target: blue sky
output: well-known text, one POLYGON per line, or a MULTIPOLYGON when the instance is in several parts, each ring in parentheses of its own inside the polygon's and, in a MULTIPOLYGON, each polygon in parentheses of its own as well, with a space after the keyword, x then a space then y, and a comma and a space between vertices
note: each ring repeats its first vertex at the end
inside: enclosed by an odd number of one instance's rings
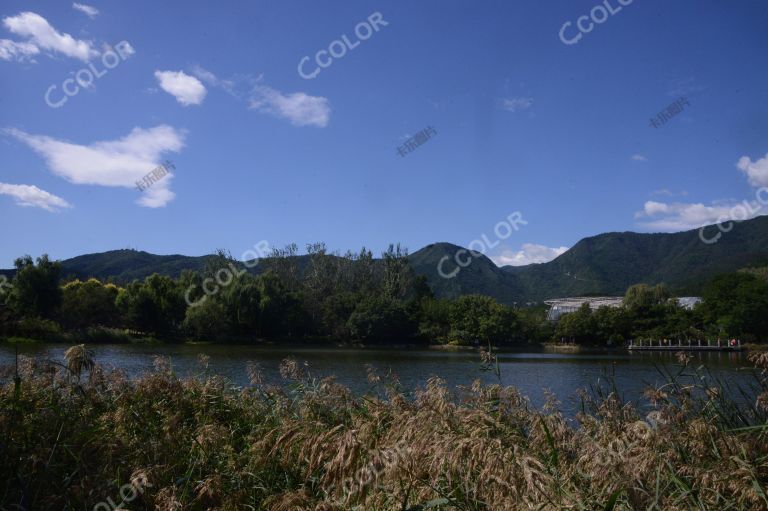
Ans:
POLYGON ((494 240, 494 226, 517 210, 528 223, 486 254, 502 265, 547 261, 583 237, 607 231, 675 231, 698 227, 734 215, 734 207, 768 185, 768 3, 761 1, 572 0, 339 2, 193 1, 69 2, 5 0, 0 8, 0 267, 10 267, 15 256, 48 253, 56 259, 120 248, 199 255, 224 247, 237 256, 263 239, 273 246, 324 241, 334 250, 370 248, 376 253, 397 241, 414 251, 431 242, 448 241, 464 246, 483 235, 494 240), (304 74, 317 70, 316 53, 330 48, 340 55, 342 35, 355 47, 332 61, 309 80, 299 75, 298 65, 305 55, 304 74), (166 159, 176 164, 172 172, 141 193, 134 184, 166 159), (650 119, 683 96, 687 101, 681 112, 654 129, 650 119), (396 152, 412 136, 431 126, 437 133, 403 157, 396 152))

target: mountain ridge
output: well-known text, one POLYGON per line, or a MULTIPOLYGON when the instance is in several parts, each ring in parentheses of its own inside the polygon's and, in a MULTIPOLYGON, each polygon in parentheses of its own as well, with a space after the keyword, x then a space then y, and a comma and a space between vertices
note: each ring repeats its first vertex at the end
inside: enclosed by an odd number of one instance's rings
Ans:
MULTIPOLYGON (((733 224, 732 230, 724 233, 717 243, 707 244, 700 239, 699 229, 674 233, 638 233, 630 231, 603 233, 583 238, 567 251, 551 261, 523 266, 498 266, 487 256, 448 242, 432 243, 407 256, 416 275, 424 275, 437 297, 452 298, 468 294, 481 294, 491 296, 502 303, 519 305, 559 297, 583 295, 621 295, 629 286, 639 283, 653 284, 666 283, 675 293, 696 294, 714 275, 748 267, 768 264, 768 215, 733 224)), ((123 283, 157 273, 177 278, 183 270, 202 271, 213 255, 187 256, 180 254, 159 255, 132 249, 120 249, 105 252, 79 255, 62 261, 62 276, 84 279, 91 277, 123 283)), ((0 274, 11 275, 13 270, 0 270, 0 274)), ((258 274, 261 270, 257 265, 252 271, 258 274)), ((308 257, 301 254, 302 262, 308 257)))

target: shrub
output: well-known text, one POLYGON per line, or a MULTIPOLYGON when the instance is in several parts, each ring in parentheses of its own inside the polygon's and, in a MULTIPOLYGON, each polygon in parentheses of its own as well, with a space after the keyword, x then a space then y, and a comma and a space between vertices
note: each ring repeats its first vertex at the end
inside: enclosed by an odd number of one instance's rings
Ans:
POLYGON ((53 341, 61 338, 61 327, 56 321, 34 317, 26 317, 17 322, 15 330, 19 336, 26 337, 38 340, 53 341))

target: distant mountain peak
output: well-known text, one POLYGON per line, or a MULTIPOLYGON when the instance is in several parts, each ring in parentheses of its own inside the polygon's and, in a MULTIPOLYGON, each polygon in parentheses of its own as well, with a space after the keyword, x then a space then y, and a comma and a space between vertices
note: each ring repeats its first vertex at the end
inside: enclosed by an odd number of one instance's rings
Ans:
MULTIPOLYGON (((582 239, 570 249, 550 262, 517 267, 507 266, 500 268, 486 256, 448 242, 432 243, 409 255, 409 260, 415 272, 426 277, 437 297, 450 298, 468 294, 484 294, 508 304, 542 301, 546 299, 593 295, 622 295, 629 286, 639 283, 655 284, 664 282, 678 294, 697 295, 706 282, 716 274, 752 267, 768 266, 768 215, 742 222, 738 222, 714 244, 706 244, 700 238, 698 230, 675 233, 651 233, 617 232, 599 234, 582 239), (457 254, 462 264, 457 264, 457 254)), ((127 282, 157 273, 177 278, 183 270, 202 271, 210 256, 158 255, 135 249, 119 249, 100 253, 86 254, 62 261, 63 275, 82 279, 91 277, 127 282)), ((12 275, 13 270, 0 270, 0 274, 12 275)))

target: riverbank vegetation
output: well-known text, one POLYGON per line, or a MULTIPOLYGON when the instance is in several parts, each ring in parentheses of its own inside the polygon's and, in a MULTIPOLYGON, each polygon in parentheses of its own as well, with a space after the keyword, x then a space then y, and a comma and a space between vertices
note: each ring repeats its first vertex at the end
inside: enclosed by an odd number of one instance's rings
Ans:
POLYGON ((309 257, 297 258, 295 245, 278 251, 254 264, 242 264, 220 251, 202 272, 183 271, 177 279, 156 274, 124 285, 91 279, 84 281, 62 277, 60 264, 43 256, 35 262, 29 256, 16 260, 16 272, 9 289, 0 296, 0 334, 1 338, 80 342, 183 341, 238 342, 311 342, 324 341, 372 344, 522 345, 564 340, 575 344, 621 346, 630 339, 722 339, 737 337, 746 343, 768 340, 768 280, 760 269, 718 276, 705 288, 703 303, 691 311, 679 306, 665 286, 635 285, 627 291, 623 307, 592 310, 588 307, 562 317, 557 324, 548 321, 544 304, 521 308, 504 305, 487 296, 471 295, 448 300, 435 298, 424 276, 415 276, 401 247, 392 247, 377 261, 367 249, 341 256, 329 254, 322 244, 308 246, 309 257))
MULTIPOLYGON (((656 510, 687 510, 766 509, 768 505, 768 414, 768 354, 752 356, 759 369, 751 387, 742 389, 743 406, 729 400, 730 391, 679 356, 679 365, 669 368, 667 385, 646 391, 646 401, 638 406, 624 402, 609 385, 582 392, 582 407, 575 420, 562 415, 554 398, 537 410, 516 389, 478 383, 452 392, 436 377, 420 390, 405 394, 396 380, 384 378, 369 367, 370 393, 356 396, 330 378, 317 380, 307 366, 289 358, 280 367, 286 385, 266 385, 256 362, 247 366, 251 385, 241 389, 208 372, 206 357, 201 357, 198 377, 178 379, 167 360, 157 359, 155 369, 134 380, 100 366, 84 346, 70 347, 63 361, 21 359, 17 367, 4 368, 0 390, 0 475, 3 482, 0 503, 2 509, 261 509, 274 511, 391 510, 635 509, 656 510)), ((483 354, 487 369, 497 367, 492 353, 483 354)))
POLYGON ((628 339, 657 341, 663 339, 689 341, 738 338, 745 342, 757 343, 768 340, 768 280, 747 272, 737 272, 716 277, 705 287, 701 303, 692 309, 679 306, 665 286, 636 285, 630 288, 624 297, 623 306, 614 308, 604 307, 594 310, 585 305, 576 312, 564 315, 557 324, 555 334, 556 339, 566 339, 577 344, 600 344, 621 345, 628 339))

